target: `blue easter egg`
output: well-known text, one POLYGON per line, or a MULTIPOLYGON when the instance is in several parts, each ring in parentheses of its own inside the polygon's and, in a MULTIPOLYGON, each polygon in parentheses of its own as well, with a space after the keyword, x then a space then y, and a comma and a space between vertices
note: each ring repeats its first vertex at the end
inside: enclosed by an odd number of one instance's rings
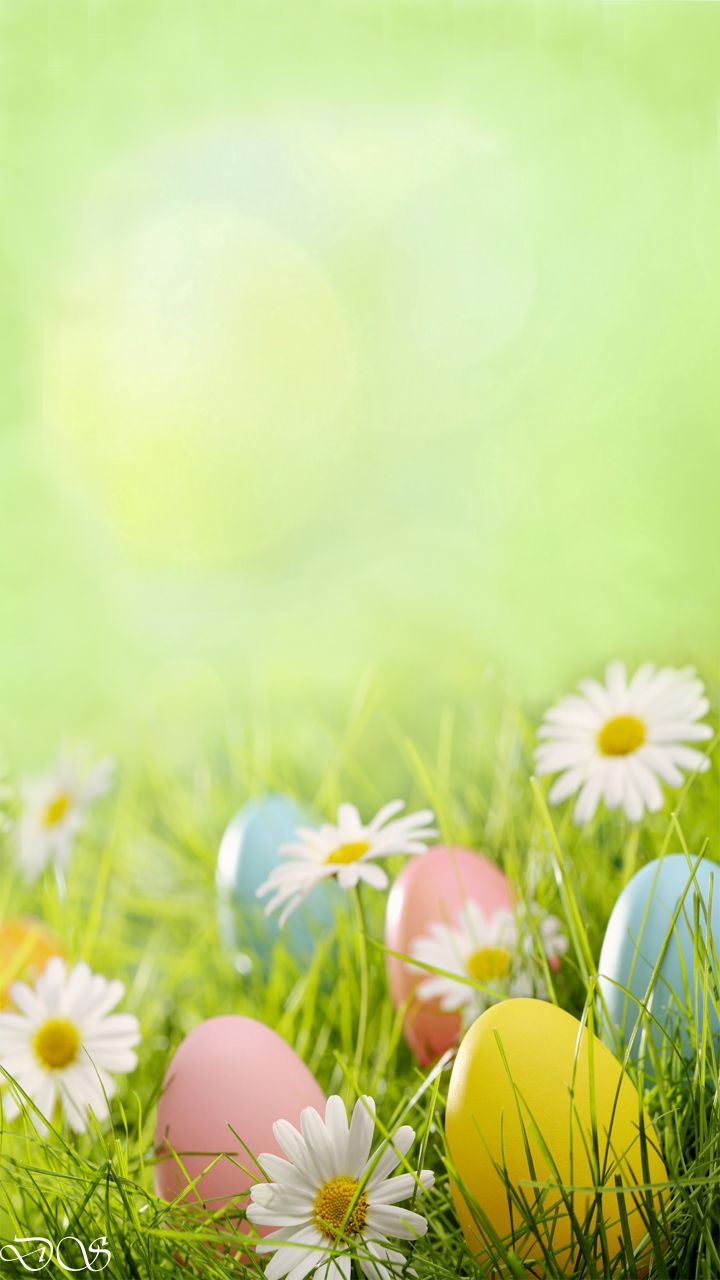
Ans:
POLYGON ((718 991, 717 955, 720 951, 720 866, 707 860, 674 853, 645 865, 626 885, 614 906, 606 931, 599 962, 600 1017, 604 1040, 611 1046, 628 1046, 640 1012, 638 1001, 646 1003, 652 1018, 643 1017, 632 1043, 631 1054, 651 1078, 654 1074, 653 1057, 666 1061, 677 1036, 683 1057, 695 1053, 707 1015, 710 1035, 719 1037, 720 1023, 714 1008, 703 996, 705 962, 710 966, 710 990, 718 991), (658 972, 648 993, 655 967, 658 972))
POLYGON ((312 827, 318 824, 289 797, 279 794, 270 794, 245 805, 233 818, 224 833, 219 850, 216 875, 221 932, 234 953, 236 969, 247 974, 255 964, 267 961, 273 946, 280 935, 291 954, 300 961, 307 959, 312 953, 320 936, 332 923, 339 905, 336 885, 320 884, 291 915, 281 931, 277 923, 277 915, 265 916, 266 899, 258 900, 257 891, 280 861, 279 851, 282 845, 294 839, 299 826, 312 827))

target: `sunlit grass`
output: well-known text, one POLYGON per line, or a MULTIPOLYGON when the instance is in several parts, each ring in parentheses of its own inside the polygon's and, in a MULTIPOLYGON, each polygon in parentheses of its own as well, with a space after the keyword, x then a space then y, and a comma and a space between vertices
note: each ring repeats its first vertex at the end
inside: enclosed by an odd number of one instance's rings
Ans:
MULTIPOLYGON (((364 893, 368 987, 363 1051, 357 1054, 358 1021, 363 998, 360 938, 352 909, 340 915, 334 932, 319 940, 312 963, 300 966, 280 941, 267 962, 240 978, 218 932, 214 877, 216 852, 224 826, 249 795, 284 788, 329 813, 340 798, 352 798, 368 813, 397 791, 412 805, 432 804, 444 840, 480 848, 504 866, 521 896, 530 896, 561 917, 572 947, 558 974, 545 973, 553 1001, 591 1024, 598 1019, 596 967, 604 929, 617 894, 640 864, 669 850, 717 855, 718 770, 694 780, 666 811, 633 830, 619 817, 600 814, 590 828, 577 831, 566 808, 549 813, 542 788, 530 783, 531 729, 510 710, 503 721, 494 755, 479 758, 470 715, 464 726, 444 718, 434 742, 412 742, 397 725, 381 722, 360 702, 348 728, 334 740, 324 733, 319 753, 284 754, 272 744, 251 743, 219 753, 184 776, 166 776, 158 762, 130 761, 114 798, 103 806, 79 846, 64 899, 51 876, 30 890, 13 874, 8 846, 0 895, 3 912, 34 911, 58 931, 71 959, 86 959, 97 971, 127 980, 126 1007, 139 1015, 144 1037, 138 1070, 122 1086, 113 1107, 114 1127, 70 1139, 58 1125, 41 1141, 31 1116, 0 1134, 0 1241, 19 1236, 107 1238, 113 1261, 103 1274, 126 1278, 260 1276, 260 1261, 238 1262, 243 1250, 232 1204, 200 1218, 187 1195, 168 1206, 153 1191, 155 1107, 169 1057, 184 1035, 202 1019, 221 1013, 245 1014, 266 1021, 297 1050, 327 1093, 339 1092, 349 1104, 362 1091, 376 1097, 380 1133, 407 1121, 418 1131, 412 1165, 434 1168, 437 1186, 421 1200, 430 1228, 411 1253, 420 1280, 480 1275, 466 1247, 452 1206, 442 1120, 449 1076, 448 1066, 427 1079, 403 1043, 400 1018, 388 998, 382 942, 385 895, 364 893)), ((592 1216, 576 1224, 570 1271, 547 1251, 548 1227, 533 1184, 507 1187, 524 1235, 537 1241, 538 1262, 530 1271, 519 1262, 513 1241, 499 1239, 479 1204, 474 1210, 497 1276, 568 1276, 592 1280, 647 1274, 654 1280, 717 1280, 720 1270, 720 1119, 718 1051, 705 1020, 691 1059, 666 1044, 647 1095, 669 1176, 664 1202, 650 1186, 634 1188, 645 1216, 647 1239, 639 1263, 627 1241, 608 1238, 599 1191, 592 1216)), ((709 950, 697 942, 700 1003, 719 1007, 709 950)), ((0 1275, 26 1275, 18 1263, 3 1262, 0 1275)), ((238 1197, 254 1180, 238 1167, 238 1197)), ((643 1081, 627 1053, 626 1066, 639 1089, 643 1081)), ((640 1008, 637 1035, 653 1016, 640 1008)))

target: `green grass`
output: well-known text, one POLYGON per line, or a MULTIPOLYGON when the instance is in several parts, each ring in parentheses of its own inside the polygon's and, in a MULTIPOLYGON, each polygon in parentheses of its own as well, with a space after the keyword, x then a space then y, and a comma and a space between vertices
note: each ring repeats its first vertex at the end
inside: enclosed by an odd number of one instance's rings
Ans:
MULTIPOLYGON (((153 1193, 153 1140, 156 1101, 170 1056, 185 1034, 201 1020, 219 1013, 247 1014, 267 1022, 293 1045, 327 1093, 340 1092, 351 1103, 360 1091, 376 1097, 380 1126, 413 1123, 425 1166, 436 1170, 436 1187, 422 1200, 430 1230, 412 1251, 412 1264, 421 1280, 479 1276, 458 1226, 450 1197, 442 1118, 449 1072, 427 1079, 409 1054, 387 992, 382 949, 384 894, 364 893, 368 940, 367 1024, 361 1061, 355 1062, 361 1002, 362 945, 351 913, 340 918, 335 932, 319 945, 312 965, 301 969, 279 943, 266 970, 240 979, 218 934, 214 881, 215 857, 223 827, 246 798, 267 789, 287 789, 330 814, 340 798, 352 798, 366 815, 397 793, 412 806, 433 805, 444 840, 480 848, 502 864, 522 894, 528 886, 543 906, 561 916, 571 941, 571 951, 554 981, 552 999, 580 1018, 592 1013, 597 959, 609 912, 622 886, 642 863, 667 851, 717 852, 719 787, 716 767, 670 799, 666 811, 631 829, 620 816, 601 813, 589 829, 575 829, 569 805, 548 814, 543 788, 530 785, 532 729, 509 710, 492 744, 483 746, 474 711, 442 718, 435 734, 418 743, 361 699, 340 734, 318 725, 288 738, 285 750, 260 735, 224 749, 181 776, 167 777, 156 761, 128 762, 113 798, 102 803, 78 846, 64 902, 50 877, 30 890, 15 877, 8 852, 0 885, 0 912, 35 911, 57 929, 71 959, 86 959, 99 973, 126 978, 126 1006, 141 1018, 143 1041, 138 1071, 123 1083, 113 1107, 114 1126, 72 1140, 59 1128, 40 1141, 29 1118, 0 1134, 0 1241, 22 1236, 108 1238, 113 1261, 103 1275, 124 1278, 260 1276, 263 1268, 256 1260, 243 1266, 226 1251, 241 1243, 228 1226, 228 1209, 202 1221, 185 1201, 168 1206, 153 1193)), ((678 1065, 647 1095, 669 1173, 669 1192, 662 1210, 650 1190, 643 1192, 652 1280, 716 1280, 720 1272, 720 1114, 717 1045, 700 1044, 694 1063, 678 1065)), ((601 1213, 578 1223, 574 1269, 560 1271, 549 1254, 543 1267, 527 1271, 485 1223, 499 1276, 568 1275, 590 1279, 638 1274, 633 1261, 604 1236, 601 1213)), ((507 1187, 527 1231, 542 1237, 542 1215, 528 1187, 507 1187)), ((27 1275, 18 1263, 0 1262, 0 1277, 27 1275)), ((718 1002, 708 965, 703 998, 718 1002)), ((238 1194, 251 1180, 238 1170, 238 1194)))

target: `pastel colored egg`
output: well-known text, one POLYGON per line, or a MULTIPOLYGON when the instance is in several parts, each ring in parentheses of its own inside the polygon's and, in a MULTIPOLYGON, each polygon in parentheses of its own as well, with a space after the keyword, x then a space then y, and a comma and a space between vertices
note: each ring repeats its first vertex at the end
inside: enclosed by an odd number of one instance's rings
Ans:
POLYGON ((8 1004, 10 986, 18 979, 32 983, 39 977, 52 957, 63 955, 63 950, 56 936, 41 921, 28 917, 16 917, 0 920, 0 1009, 8 1004))
POLYGON ((422 1065, 427 1065, 458 1041, 461 1030, 460 1014, 441 1011, 437 1002, 423 1002, 412 994, 424 975, 421 971, 414 971, 398 955, 409 956, 413 942, 435 922, 454 923, 459 910, 468 899, 473 900, 488 917, 499 909, 513 908, 513 898, 510 884, 502 870, 483 855, 458 846, 435 846, 424 855, 408 862, 394 883, 388 899, 385 926, 385 943, 388 950, 399 954, 386 959, 391 996, 397 1010, 407 1006, 404 1021, 404 1033, 407 1043, 422 1065))
POLYGON ((602 1190, 599 1195, 608 1240, 617 1254, 622 1236, 622 1210, 616 1180, 620 1181, 630 1240, 637 1247, 645 1233, 641 1194, 631 1189, 642 1183, 662 1184, 668 1178, 652 1123, 644 1113, 646 1151, 641 1150, 639 1098, 635 1086, 606 1046, 568 1013, 544 1001, 520 998, 493 1005, 476 1020, 463 1039, 451 1074, 446 1117, 446 1136, 454 1176, 451 1188, 458 1217, 469 1247, 481 1265, 493 1257, 492 1232, 510 1246, 534 1274, 571 1275, 581 1263, 572 1220, 592 1226, 595 1176, 590 1157, 597 1149, 602 1190), (535 1224, 534 1232, 528 1228, 511 1193, 524 1196, 535 1224), (543 1268, 543 1248, 553 1255, 554 1268, 543 1268), (645 1153, 649 1179, 642 1173, 645 1153), (546 1184, 535 1190, 531 1182, 546 1184))
MULTIPOLYGON (((279 851, 282 845, 295 839, 298 826, 311 827, 318 825, 290 796, 270 794, 249 803, 235 815, 224 833, 218 855, 216 878, 221 933, 233 951, 237 969, 242 973, 248 973, 255 962, 268 960, 271 949, 280 934, 276 915, 265 915, 265 901, 257 899, 257 891, 280 861, 279 851)), ((331 925, 339 904, 339 896, 335 885, 323 884, 314 889, 303 904, 292 913, 282 930, 283 943, 299 961, 311 956, 319 936, 331 925)))
POLYGON ((186 1200, 212 1212, 238 1198, 238 1211, 246 1205, 249 1188, 264 1178, 251 1157, 267 1152, 282 1154, 271 1129, 275 1121, 283 1117, 297 1126, 302 1109, 311 1106, 323 1112, 326 1098, 312 1074, 289 1045, 271 1028, 250 1018, 230 1015, 212 1018, 193 1029, 179 1047, 168 1068, 159 1105, 156 1129, 156 1149, 160 1157, 155 1174, 157 1194, 171 1201, 197 1178, 186 1200))
MULTIPOLYGON (((629 1043, 640 1012, 639 1003, 646 1002, 652 1018, 642 1018, 631 1044, 631 1055, 652 1075, 652 1054, 665 1055, 678 1037, 684 1053, 690 1054, 702 1035, 706 1010, 702 998, 704 962, 707 956, 711 987, 717 990, 720 977, 717 958, 720 953, 720 867, 707 860, 688 859, 684 854, 672 854, 651 862, 639 870, 626 885, 615 904, 606 929, 598 967, 603 1039, 610 1045, 629 1043), (658 970, 648 999, 647 995, 656 965, 658 970)), ((715 1008, 709 1007, 710 1034, 717 1038, 720 1026, 715 1008)))

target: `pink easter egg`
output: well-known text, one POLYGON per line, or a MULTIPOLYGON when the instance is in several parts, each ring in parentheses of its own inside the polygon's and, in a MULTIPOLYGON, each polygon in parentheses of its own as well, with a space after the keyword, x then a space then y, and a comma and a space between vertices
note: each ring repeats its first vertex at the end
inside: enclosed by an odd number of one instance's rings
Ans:
MULTIPOLYGON (((408 863, 395 881, 388 899, 385 928, 385 942, 388 949, 406 956, 410 954, 412 944, 436 922, 454 924, 459 910, 469 898, 489 917, 498 909, 513 909, 513 896, 509 882, 503 871, 483 855, 458 846, 437 846, 408 863)), ((423 1002, 412 994, 425 975, 420 971, 414 971, 398 956, 387 956, 387 967, 391 996, 397 1010, 407 1005, 403 1028, 406 1041, 422 1065, 427 1065, 458 1041, 461 1030, 460 1014, 443 1012, 436 1001, 423 1002)))
MULTIPOLYGON (((273 1029, 253 1019, 239 1016, 219 1016, 204 1022, 193 1029, 179 1047, 169 1065, 158 1109, 155 1146, 159 1156, 155 1177, 158 1194, 171 1201, 194 1179, 200 1177, 187 1199, 212 1212, 265 1179, 251 1157, 266 1152, 282 1154, 271 1130, 274 1122, 283 1117, 297 1127, 302 1109, 311 1106, 323 1113, 327 1099, 311 1073, 290 1046, 273 1029), (170 1152, 176 1152, 188 1178, 170 1152), (202 1174, 216 1160, 213 1168, 202 1174)), ((245 1206, 248 1196, 237 1201, 239 1210, 245 1206)))

